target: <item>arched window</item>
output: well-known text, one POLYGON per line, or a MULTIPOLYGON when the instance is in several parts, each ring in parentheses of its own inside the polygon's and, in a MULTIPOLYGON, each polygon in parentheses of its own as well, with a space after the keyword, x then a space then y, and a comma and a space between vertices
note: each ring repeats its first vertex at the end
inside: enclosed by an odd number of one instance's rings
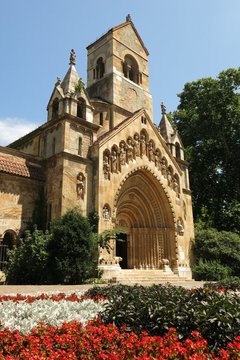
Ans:
POLYGON ((138 65, 135 59, 130 55, 126 55, 124 59, 123 68, 123 72, 125 77, 134 82, 138 84, 139 84, 139 72, 138 65))
POLYGON ((7 246, 11 250, 16 242, 16 233, 12 230, 7 230, 4 235, 2 244, 7 246))
POLYGON ((103 58, 101 57, 99 58, 98 59, 96 65, 96 70, 95 75, 97 79, 98 79, 102 78, 105 72, 105 65, 103 61, 103 58))
POLYGON ((181 159, 181 155, 180 146, 178 142, 176 143, 175 144, 175 148, 176 158, 181 159))
POLYGON ((52 140, 52 155, 54 155, 56 150, 56 141, 55 136, 52 140))
POLYGON ((84 119, 86 119, 86 102, 83 98, 79 98, 78 100, 77 111, 77 117, 84 119))
POLYGON ((55 98, 52 105, 52 120, 56 119, 58 118, 59 108, 59 100, 56 98, 55 98))
POLYGON ((78 155, 82 156, 82 137, 79 137, 78 144, 78 155))
POLYGON ((102 127, 103 125, 103 112, 100 112, 99 115, 99 123, 102 127))

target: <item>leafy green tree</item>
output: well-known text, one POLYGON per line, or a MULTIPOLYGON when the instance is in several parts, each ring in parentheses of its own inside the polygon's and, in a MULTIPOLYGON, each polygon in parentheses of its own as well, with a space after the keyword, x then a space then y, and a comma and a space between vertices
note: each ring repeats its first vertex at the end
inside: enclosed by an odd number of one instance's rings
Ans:
POLYGON ((51 228, 52 237, 49 243, 49 267, 51 275, 52 275, 51 282, 56 283, 81 284, 87 279, 95 276, 97 265, 97 239, 92 232, 92 228, 88 220, 75 210, 71 210, 67 212, 60 218, 53 221, 51 228))
POLYGON ((195 279, 199 279, 199 276, 203 276, 205 274, 204 280, 218 280, 223 279, 231 275, 232 276, 240 277, 240 236, 236 233, 221 231, 220 232, 213 228, 207 229, 197 226, 195 233, 195 242, 193 246, 193 252, 196 259, 196 265, 194 269, 195 279), (215 278, 210 278, 211 276, 215 276, 215 278), (225 272, 223 267, 225 267, 225 272), (219 267, 216 265, 219 264, 219 267))
POLYGON ((186 157, 189 162, 191 187, 193 191, 193 207, 195 220, 201 220, 220 230, 236 231, 240 232, 240 123, 240 69, 229 69, 220 73, 216 79, 210 78, 205 78, 189 83, 185 84, 183 91, 180 95, 180 104, 174 116, 179 131, 186 149, 186 157))
POLYGON ((37 227, 37 228, 45 231, 46 229, 46 213, 47 215, 46 206, 46 200, 44 191, 44 187, 43 187, 41 188, 40 188, 36 198, 32 215, 32 217, 31 221, 28 225, 28 229, 32 231, 37 227))
POLYGON ((9 255, 7 266, 7 282, 10 284, 41 284, 47 281, 48 246, 48 243, 51 237, 51 235, 40 230, 35 229, 32 233, 30 231, 26 231, 23 239, 20 239, 18 246, 9 251, 8 255, 9 255))

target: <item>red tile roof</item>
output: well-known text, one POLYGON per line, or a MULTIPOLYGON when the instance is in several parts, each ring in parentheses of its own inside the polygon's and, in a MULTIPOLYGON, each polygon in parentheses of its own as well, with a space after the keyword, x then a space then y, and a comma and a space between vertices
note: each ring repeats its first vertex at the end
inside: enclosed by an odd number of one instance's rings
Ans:
POLYGON ((31 163, 29 163, 26 161, 20 161, 17 159, 9 157, 6 157, 0 156, 0 172, 2 172, 19 176, 36 179, 39 180, 44 180, 45 178, 44 173, 42 169, 39 165, 31 163))

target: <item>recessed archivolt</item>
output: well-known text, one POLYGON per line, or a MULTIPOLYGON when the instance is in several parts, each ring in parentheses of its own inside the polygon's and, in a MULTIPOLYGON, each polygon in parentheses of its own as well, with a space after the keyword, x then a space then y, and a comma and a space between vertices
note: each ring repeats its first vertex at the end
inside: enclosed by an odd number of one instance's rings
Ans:
POLYGON ((135 222, 137 226, 162 227, 169 227, 171 221, 171 226, 175 226, 176 222, 176 218, 173 206, 166 187, 163 183, 159 175, 147 166, 139 166, 125 175, 119 186, 114 199, 114 208, 117 209, 117 216, 126 216, 126 212, 128 214, 128 218, 131 225, 135 222), (135 202, 131 201, 126 197, 132 194, 135 196, 135 202), (136 180, 135 175, 138 176, 138 184, 133 184, 136 180), (126 181, 132 178, 132 184, 128 184, 126 181), (148 191, 142 191, 146 187, 148 191), (134 204, 138 204, 137 208, 134 204))

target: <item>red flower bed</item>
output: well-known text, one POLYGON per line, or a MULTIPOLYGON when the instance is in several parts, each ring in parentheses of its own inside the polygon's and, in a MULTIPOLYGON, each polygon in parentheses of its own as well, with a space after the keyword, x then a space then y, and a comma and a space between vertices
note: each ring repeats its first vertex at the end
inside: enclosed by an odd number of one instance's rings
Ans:
POLYGON ((52 327, 41 324, 30 333, 32 334, 22 335, 17 331, 10 332, 8 329, 0 332, 0 359, 12 360, 13 359, 35 360, 52 359, 59 359, 64 360, 68 359, 103 360, 103 359, 114 360, 136 359, 141 360, 167 360, 165 359, 183 360, 187 359, 192 360, 235 360, 240 359, 240 336, 236 338, 233 342, 229 343, 226 349, 221 349, 218 356, 213 354, 209 349, 206 340, 202 339, 199 333, 193 332, 190 339, 180 342, 174 329, 169 329, 169 331, 164 337, 154 336, 149 336, 145 331, 139 335, 132 332, 128 332, 125 326, 119 329, 113 325, 104 326, 99 320, 90 322, 84 329, 78 322, 65 323, 60 327, 52 327))
POLYGON ((18 294, 14 295, 6 295, 0 296, 0 302, 12 300, 13 302, 26 301, 27 303, 31 303, 37 300, 46 300, 50 299, 50 300, 58 302, 62 300, 73 301, 81 302, 81 301, 89 299, 93 300, 96 302, 101 301, 106 299, 105 297, 101 296, 95 296, 93 297, 89 295, 84 295, 78 296, 77 294, 73 293, 69 295, 62 293, 52 294, 50 295, 42 293, 42 294, 35 296, 18 294))

